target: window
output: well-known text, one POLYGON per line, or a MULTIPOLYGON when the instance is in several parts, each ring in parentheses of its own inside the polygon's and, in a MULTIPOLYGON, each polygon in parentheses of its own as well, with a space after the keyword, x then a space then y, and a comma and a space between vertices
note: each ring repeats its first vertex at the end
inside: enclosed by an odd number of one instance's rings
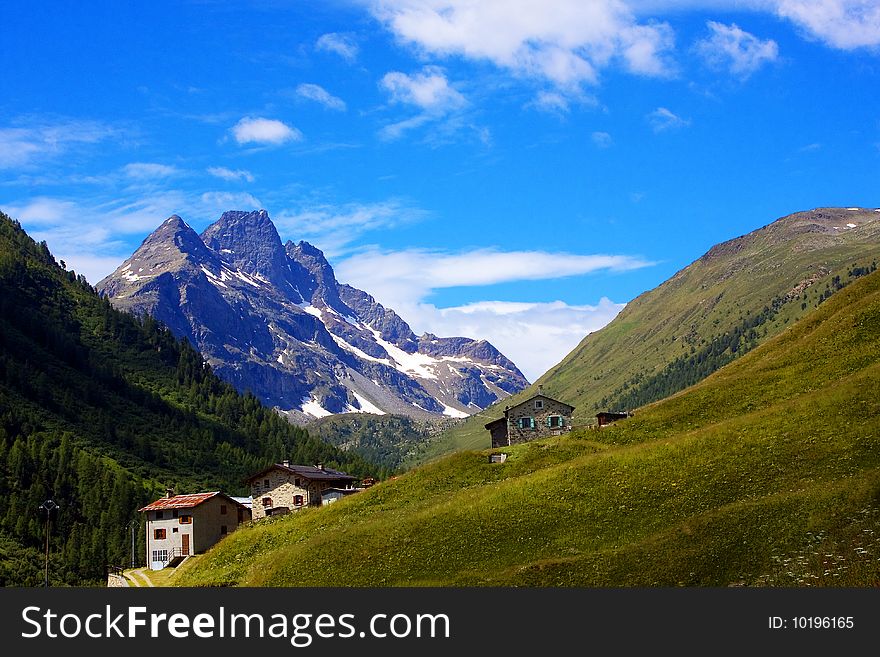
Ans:
POLYGON ((156 510, 154 519, 157 520, 163 519, 164 514, 163 511, 157 511, 156 510))
POLYGON ((168 549, 164 550, 152 550, 152 562, 160 562, 164 563, 168 561, 168 549))
POLYGON ((294 499, 294 505, 297 506, 302 506, 304 502, 304 497, 301 495, 295 495, 293 499, 294 499))
POLYGON ((220 508, 220 514, 222 515, 226 515, 227 513, 227 506, 225 505, 221 505, 220 508))
POLYGON ((272 507, 272 499, 268 497, 264 497, 263 499, 262 497, 262 504, 264 508, 267 508, 272 507))
POLYGON ((227 526, 225 525, 221 525, 220 530, 220 534, 221 536, 225 536, 227 533, 227 526))
POLYGON ((188 515, 181 515, 179 518, 179 524, 191 524, 192 522, 192 516, 188 515))
POLYGON ((534 406, 535 410, 540 410, 544 408, 544 401, 542 400, 535 400, 534 402, 534 406))
POLYGON ((269 479, 265 479, 264 482, 264 487, 268 489, 270 485, 270 481, 269 479))
POLYGON ((166 539, 166 530, 165 528, 161 528, 159 529, 155 529, 154 532, 154 540, 161 540, 166 539))
POLYGON ((179 517, 179 511, 175 510, 172 513, 172 517, 176 519, 177 518, 179 517))
POLYGON ((547 426, 550 428, 559 428, 564 426, 564 418, 561 416, 549 416, 547 419, 547 426))
POLYGON ((299 478, 295 478, 294 480, 294 484, 296 487, 300 487, 301 485, 301 481, 299 478))
POLYGON ((521 429, 535 429, 535 422, 533 417, 522 417, 518 419, 517 425, 521 429))
POLYGON ((176 527, 173 527, 172 529, 172 533, 178 533, 179 531, 180 530, 176 527))

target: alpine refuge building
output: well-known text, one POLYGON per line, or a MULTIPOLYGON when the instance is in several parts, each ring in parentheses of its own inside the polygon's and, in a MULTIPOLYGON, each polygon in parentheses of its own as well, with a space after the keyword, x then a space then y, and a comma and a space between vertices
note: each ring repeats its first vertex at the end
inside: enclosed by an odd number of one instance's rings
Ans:
POLYGON ((628 412, 598 412, 596 416, 597 420, 597 426, 600 428, 621 419, 629 418, 632 414, 628 412))
POLYGON ((267 516, 284 514, 309 506, 317 506, 334 501, 340 497, 358 490, 353 485, 357 478, 342 472, 328 468, 320 464, 312 466, 302 465, 292 465, 287 461, 274 464, 248 477, 245 482, 250 486, 252 501, 252 512, 254 520, 267 516))
POLYGON ((491 436, 491 446, 494 448, 526 442, 539 438, 565 433, 571 429, 571 418, 575 407, 540 393, 512 407, 506 407, 503 417, 485 425, 491 436))
POLYGON ((251 512, 247 507, 226 494, 218 491, 201 493, 174 495, 169 490, 166 496, 140 509, 146 515, 146 552, 147 562, 152 570, 159 570, 169 565, 175 565, 192 554, 202 553, 243 522, 251 519, 251 512))

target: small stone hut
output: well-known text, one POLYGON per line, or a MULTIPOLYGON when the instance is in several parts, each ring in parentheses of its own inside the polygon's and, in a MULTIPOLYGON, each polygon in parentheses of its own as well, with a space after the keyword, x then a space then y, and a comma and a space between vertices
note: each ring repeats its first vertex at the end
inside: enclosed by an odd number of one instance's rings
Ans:
POLYGON ((493 448, 512 445, 554 435, 558 435, 570 431, 573 406, 540 393, 520 403, 505 408, 504 417, 484 425, 491 435, 491 444, 493 448))

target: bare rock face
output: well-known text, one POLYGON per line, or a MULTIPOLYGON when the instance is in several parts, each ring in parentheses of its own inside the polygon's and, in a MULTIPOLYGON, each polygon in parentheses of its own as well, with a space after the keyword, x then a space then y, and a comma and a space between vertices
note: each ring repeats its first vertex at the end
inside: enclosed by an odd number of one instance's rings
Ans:
POLYGON ((396 413, 417 417, 447 416, 464 417, 524 388, 528 383, 516 366, 488 342, 461 337, 441 338, 428 333, 418 338, 403 319, 365 292, 337 282, 332 268, 320 250, 305 242, 283 244, 266 211, 229 211, 199 235, 176 215, 164 221, 118 269, 96 286, 119 309, 153 315, 178 335, 187 337, 203 354, 217 373, 242 391, 249 391, 298 422, 342 412, 396 413))

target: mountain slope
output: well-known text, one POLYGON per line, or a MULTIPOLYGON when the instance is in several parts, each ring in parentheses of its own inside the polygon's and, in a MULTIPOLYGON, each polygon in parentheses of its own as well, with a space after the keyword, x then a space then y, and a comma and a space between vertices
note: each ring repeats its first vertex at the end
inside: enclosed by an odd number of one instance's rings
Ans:
POLYGON ((875 390, 880 371, 880 272, 852 283, 799 322, 696 385, 605 429, 582 429, 563 436, 510 447, 505 464, 490 464, 486 452, 462 452, 415 469, 329 507, 241 530, 180 571, 175 585, 385 586, 390 585, 643 586, 808 585, 875 586, 880 580, 880 403, 875 390))
POLYGON ((308 424, 308 431, 328 443, 393 472, 401 469, 405 464, 418 460, 445 429, 459 421, 444 417, 431 420, 422 420, 400 415, 377 415, 360 413, 349 413, 328 416, 308 424))
POLYGON ((97 285, 115 306, 139 314, 151 314, 197 346, 217 373, 240 390, 248 390, 300 422, 337 413, 357 412, 402 414, 427 419, 438 416, 464 417, 528 385, 516 366, 486 341, 466 338, 441 338, 427 333, 418 338, 401 318, 364 292, 338 282, 322 252, 306 242, 283 244, 266 212, 227 212, 199 236, 180 217, 171 216, 116 271, 97 285))
POLYGON ((308 463, 322 461, 359 475, 376 474, 375 468, 322 442, 286 422, 252 396, 242 396, 212 373, 198 353, 147 316, 137 318, 119 311, 99 297, 83 277, 58 267, 45 245, 33 242, 15 221, 0 213, 0 556, 0 585, 39 585, 45 519, 38 508, 50 496, 60 507, 52 528, 50 576, 53 583, 95 583, 104 578, 104 567, 129 561, 129 522, 137 518, 136 509, 171 485, 183 492, 220 488, 232 494, 244 492, 241 478, 282 457, 308 463))
MULTIPOLYGON (((840 288, 875 268, 880 257, 880 210, 825 208, 789 215, 744 236, 719 244, 661 285, 631 301, 609 325, 585 337, 577 347, 524 392, 503 403, 515 404, 543 385, 544 392, 575 406, 575 424, 591 424, 598 410, 630 410, 688 387, 777 333, 811 311, 840 288)), ((456 449, 489 446, 484 423, 503 415, 499 404, 449 431, 443 440, 434 443, 435 454, 456 449)))

